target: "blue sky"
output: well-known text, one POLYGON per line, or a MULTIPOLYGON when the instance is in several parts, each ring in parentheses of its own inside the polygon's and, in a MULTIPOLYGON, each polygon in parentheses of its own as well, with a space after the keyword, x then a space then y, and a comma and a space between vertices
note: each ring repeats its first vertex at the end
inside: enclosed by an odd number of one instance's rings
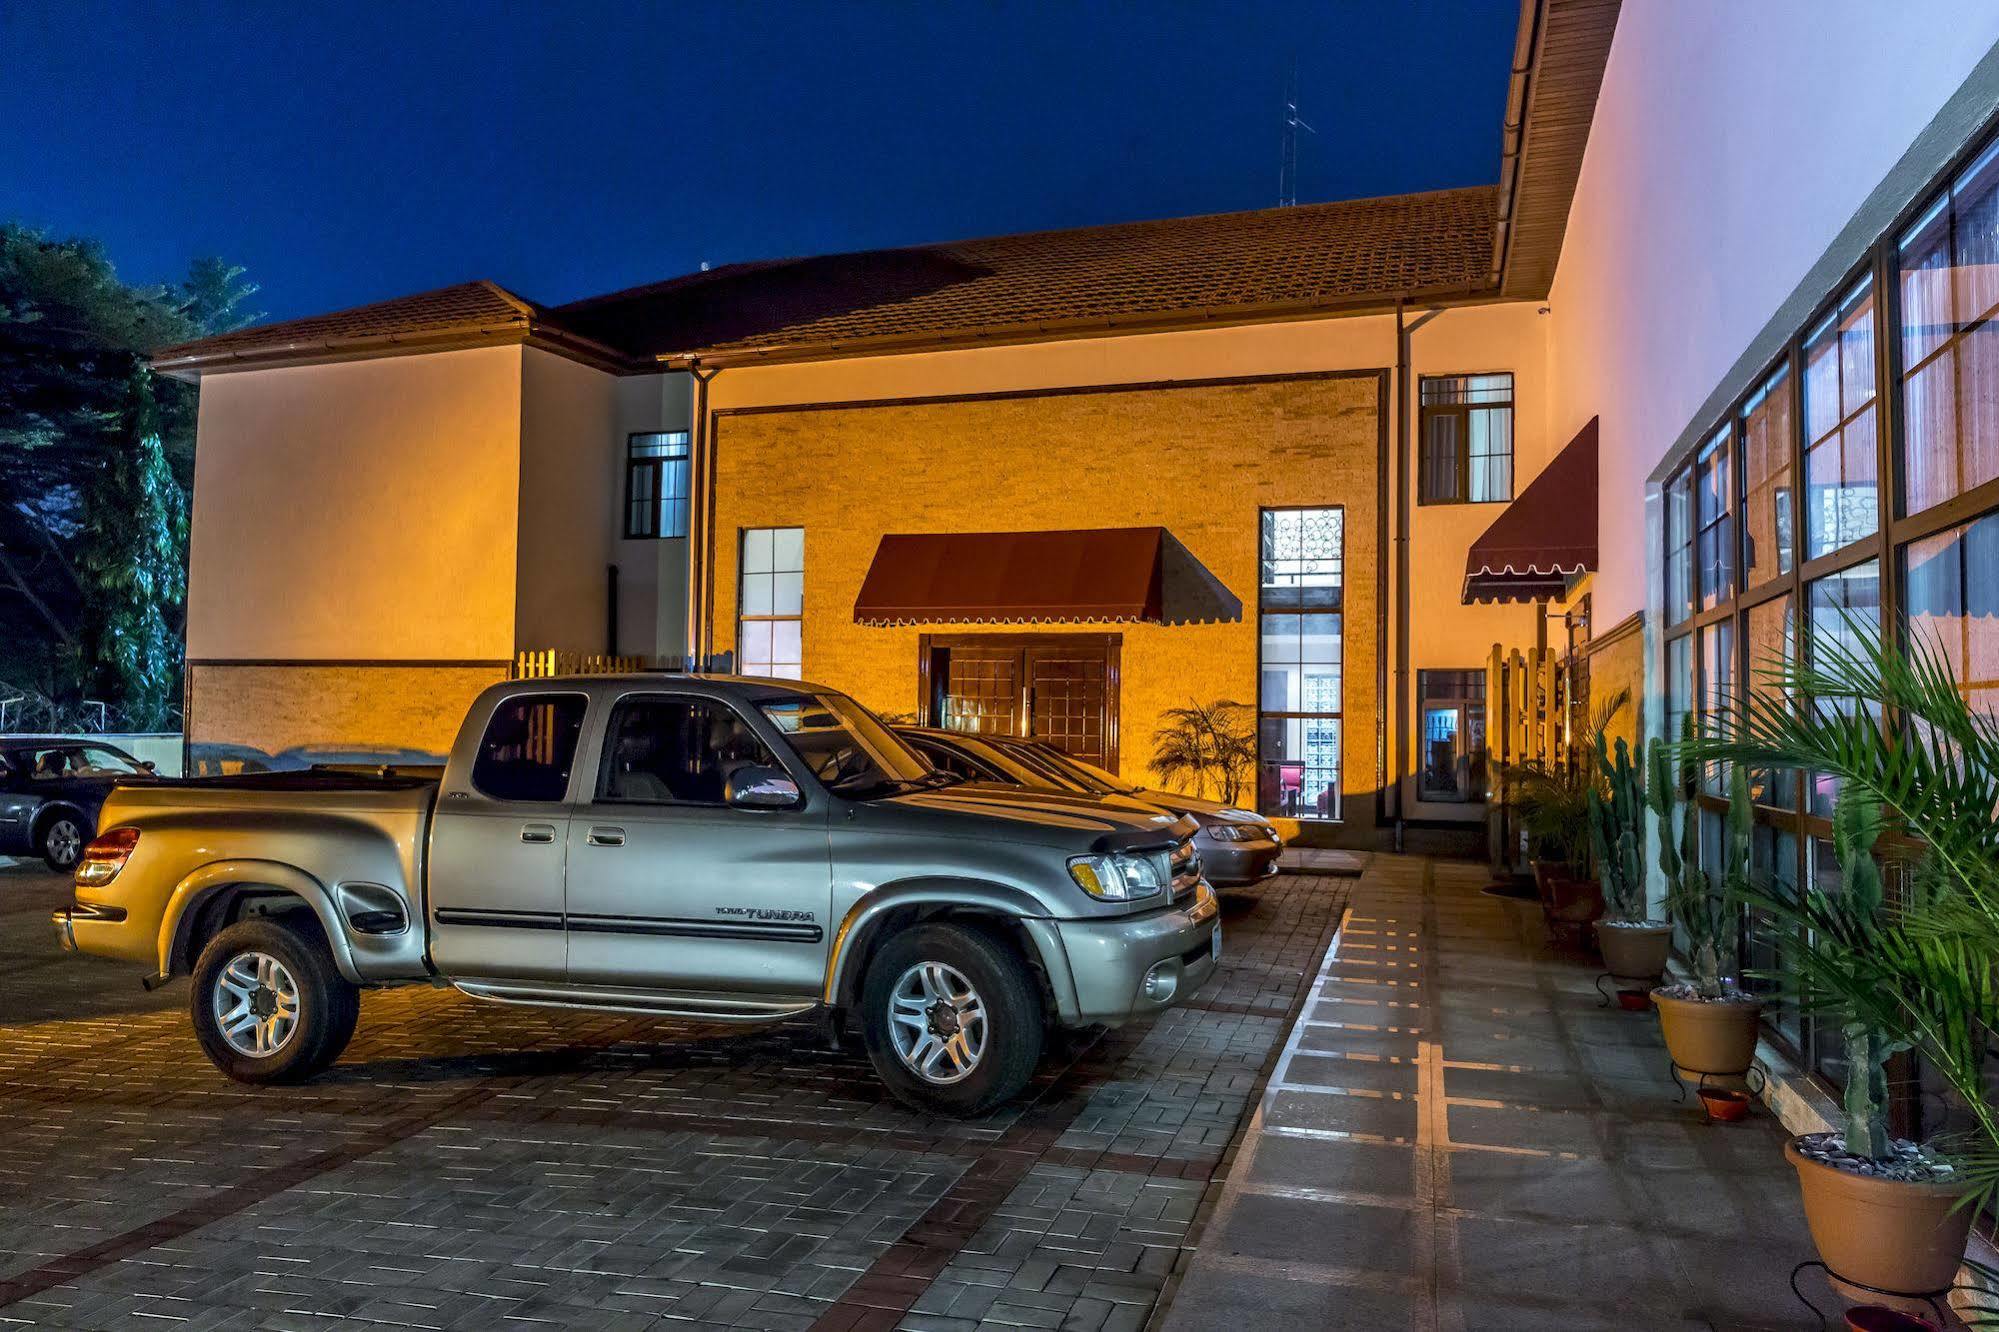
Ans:
POLYGON ((641 4, 404 1, 398 4, 72 3, 15 0, 0 7, 8 76, 0 85, 0 218, 99 239, 130 280, 176 278, 194 255, 219 254, 248 267, 273 318, 313 312, 485 276, 535 300, 558 302, 724 262, 1264 206, 1276 202, 1282 93, 1294 57, 1310 134, 1301 137, 1299 198, 1311 201, 1492 182, 1497 176, 1500 126, 1517 6, 1512 0, 1325 0, 1321 3, 641 4))

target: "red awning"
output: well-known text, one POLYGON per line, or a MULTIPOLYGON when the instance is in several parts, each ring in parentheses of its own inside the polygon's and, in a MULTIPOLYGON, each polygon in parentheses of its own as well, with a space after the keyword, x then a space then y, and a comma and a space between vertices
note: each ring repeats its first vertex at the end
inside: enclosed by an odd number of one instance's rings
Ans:
POLYGON ((1529 602, 1561 599, 1577 578, 1598 568, 1598 418, 1593 418, 1580 432, 1502 513, 1469 549, 1462 602, 1529 602))
POLYGON ((1162 527, 980 533, 883 535, 854 606, 855 622, 878 625, 936 622, 1085 622, 1162 620, 1162 548, 1170 538, 1162 527))

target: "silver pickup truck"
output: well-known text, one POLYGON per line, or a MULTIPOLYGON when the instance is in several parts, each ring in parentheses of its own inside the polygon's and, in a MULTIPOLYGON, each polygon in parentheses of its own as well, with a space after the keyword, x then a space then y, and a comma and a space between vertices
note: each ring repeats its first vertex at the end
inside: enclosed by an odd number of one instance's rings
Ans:
POLYGON ((1222 947, 1216 903, 1191 843, 1192 823, 1171 815, 997 790, 959 790, 858 704, 829 688, 748 678, 652 675, 553 679, 493 686, 477 698, 442 770, 280 773, 179 782, 134 781, 113 791, 76 873, 75 905, 54 918, 65 947, 146 966, 149 984, 192 973, 192 1022, 205 1053, 228 1075, 249 1082, 298 1081, 332 1063, 353 1034, 361 988, 408 983, 449 984, 476 998, 732 1022, 766 1022, 819 1013, 860 1034, 877 1074, 901 1100, 950 1113, 977 1114, 1015 1095, 1031 1077, 1049 1027, 1121 1022, 1181 1000, 1210 977, 1222 947))

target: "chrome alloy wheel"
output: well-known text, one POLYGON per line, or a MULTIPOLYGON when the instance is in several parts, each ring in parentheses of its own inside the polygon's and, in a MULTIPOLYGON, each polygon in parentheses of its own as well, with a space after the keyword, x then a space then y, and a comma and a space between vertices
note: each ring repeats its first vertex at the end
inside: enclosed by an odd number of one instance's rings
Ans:
POLYGON ((282 1050, 295 1034, 299 1022, 300 998, 297 984, 288 969, 274 957, 254 950, 233 956, 217 976, 211 1001, 217 1026, 230 1047, 244 1056, 268 1058, 282 1050))
POLYGON ((83 844, 82 831, 78 824, 68 818, 58 818, 49 828, 46 839, 47 856, 58 864, 65 867, 75 864, 79 857, 83 844))
POLYGON ((943 1086, 959 1082, 976 1070, 985 1050, 988 1026, 984 1003, 967 979, 956 969, 938 962, 922 962, 908 968, 897 981, 890 998, 890 1032, 895 1051, 906 1066, 927 1082, 943 1086))

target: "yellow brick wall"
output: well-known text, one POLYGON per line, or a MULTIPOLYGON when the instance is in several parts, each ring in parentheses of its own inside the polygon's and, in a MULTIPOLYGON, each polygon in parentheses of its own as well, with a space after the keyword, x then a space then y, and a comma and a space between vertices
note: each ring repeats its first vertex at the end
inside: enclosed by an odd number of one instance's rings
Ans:
POLYGON ((721 415, 716 428, 713 648, 734 650, 739 532, 746 527, 802 526, 805 530, 804 673, 891 715, 918 708, 918 639, 921 632, 1001 632, 1006 626, 954 625, 885 628, 856 625, 852 607, 881 534, 1164 525, 1245 604, 1240 622, 1196 625, 1079 624, 1020 628, 1122 634, 1121 767, 1125 776, 1144 782, 1159 714, 1191 700, 1257 700, 1259 511, 1261 507, 1337 505, 1345 508, 1344 809, 1349 829, 1371 828, 1377 782, 1376 606, 1380 375, 1370 373, 1227 384, 1198 384, 945 402, 792 409, 721 415))
POLYGON ((1636 750, 1642 727, 1642 712, 1645 696, 1645 637, 1636 618, 1611 628, 1588 647, 1587 666, 1592 713, 1621 690, 1628 690, 1629 700, 1608 726, 1606 734, 1612 746, 1621 737, 1636 750))
POLYGON ((438 754, 448 752, 469 702, 483 687, 508 677, 506 666, 392 664, 197 664, 190 668, 187 703, 190 741, 248 745, 272 754, 299 745, 340 745, 358 748, 410 748, 438 754))

